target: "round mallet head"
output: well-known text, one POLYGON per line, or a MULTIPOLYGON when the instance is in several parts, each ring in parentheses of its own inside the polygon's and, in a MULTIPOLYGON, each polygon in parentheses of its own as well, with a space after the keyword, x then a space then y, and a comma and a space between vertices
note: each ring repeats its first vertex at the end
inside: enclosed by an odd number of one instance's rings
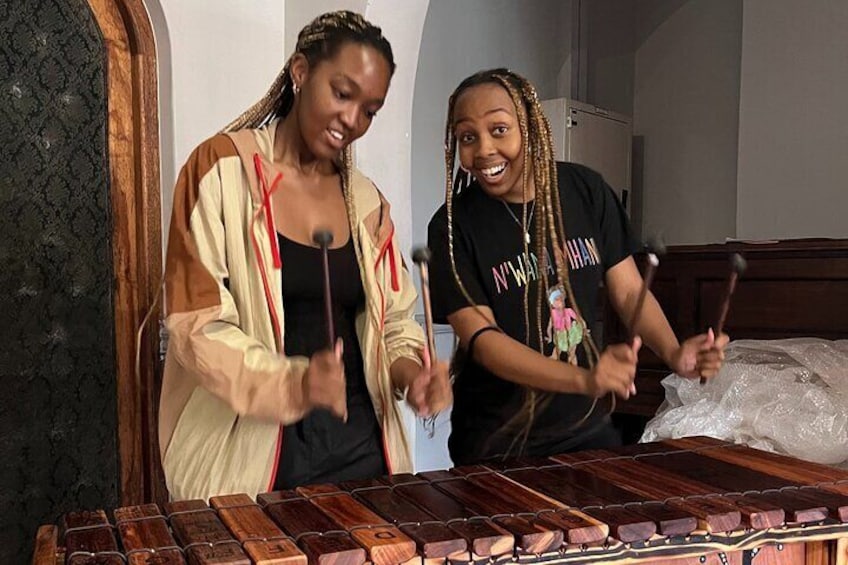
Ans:
POLYGON ((648 264, 652 267, 656 268, 659 264, 659 260, 657 254, 653 253, 654 252, 649 252, 647 255, 648 264))
POLYGON ((421 246, 413 249, 412 252, 412 259, 416 264, 429 263, 431 258, 432 254, 429 248, 425 246, 421 246))
POLYGON ((322 248, 328 248, 332 244, 333 240, 333 235, 331 231, 324 229, 318 229, 313 232, 312 237, 314 243, 318 246, 322 248))
POLYGON ((647 251, 656 255, 660 256, 664 255, 666 251, 666 247, 664 242, 661 236, 655 234, 648 237, 645 246, 647 251))
POLYGON ((737 252, 732 255, 731 261, 732 269, 737 275, 741 275, 745 271, 747 267, 747 263, 743 256, 737 252))
POLYGON ((436 352, 434 339, 432 314, 430 297, 428 265, 432 255, 430 249, 425 246, 419 246, 412 249, 412 259, 418 267, 421 280, 421 295, 425 319, 425 333, 427 341, 427 348, 429 352, 429 358, 431 363, 436 363, 436 352))

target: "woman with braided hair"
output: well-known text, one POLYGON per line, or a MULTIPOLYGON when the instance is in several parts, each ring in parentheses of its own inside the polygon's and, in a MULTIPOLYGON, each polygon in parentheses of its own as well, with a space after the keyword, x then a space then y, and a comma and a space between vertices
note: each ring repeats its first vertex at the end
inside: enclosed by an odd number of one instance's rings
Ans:
POLYGON ((691 377, 715 375, 721 364, 727 336, 706 333, 679 344, 656 300, 649 294, 634 332, 637 336, 632 344, 618 344, 599 351, 589 329, 596 321, 597 292, 602 282, 618 315, 629 321, 643 282, 631 254, 637 249, 621 207, 612 190, 596 172, 580 165, 554 162, 550 130, 530 82, 505 68, 480 72, 464 80, 450 97, 446 129, 446 201, 429 223, 433 314, 437 321, 450 322, 459 340, 455 364, 454 402, 449 450, 455 464, 469 464, 492 458, 513 455, 539 456, 621 444, 609 418, 616 395, 625 399, 636 392, 633 383, 641 339, 679 374, 691 377), (456 156, 462 170, 453 180, 456 156))
POLYGON ((368 478, 391 472, 412 471, 409 447, 396 400, 404 397, 420 416, 430 415, 452 402, 445 363, 430 365, 422 330, 413 319, 416 293, 398 251, 389 206, 372 182, 353 167, 350 144, 365 133, 384 101, 395 66, 390 45, 378 29, 356 13, 342 11, 320 15, 300 32, 295 50, 265 97, 214 137, 201 144, 185 163, 176 186, 166 261, 166 321, 169 337, 159 417, 160 446, 167 484, 173 499, 187 499, 242 492, 250 494, 311 483, 368 478), (329 350, 324 312, 322 252, 311 243, 315 229, 329 230, 334 235, 328 254, 334 325, 339 339, 334 350, 329 350))

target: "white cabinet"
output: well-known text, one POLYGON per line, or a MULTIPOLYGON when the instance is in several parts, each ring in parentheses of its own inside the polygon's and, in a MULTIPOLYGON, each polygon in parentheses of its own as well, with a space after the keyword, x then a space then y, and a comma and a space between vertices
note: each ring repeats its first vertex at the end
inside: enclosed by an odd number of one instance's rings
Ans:
POLYGON ((632 171, 632 121, 629 117, 588 104, 565 98, 558 98, 540 102, 550 123, 556 160, 582 164, 599 172, 610 186, 615 190, 630 215, 632 191, 631 177, 632 171))

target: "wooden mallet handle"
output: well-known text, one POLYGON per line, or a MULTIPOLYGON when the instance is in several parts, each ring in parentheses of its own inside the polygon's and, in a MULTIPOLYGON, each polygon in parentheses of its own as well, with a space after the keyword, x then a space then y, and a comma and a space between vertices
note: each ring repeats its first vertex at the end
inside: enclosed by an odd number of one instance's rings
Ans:
MULTIPOLYGON (((723 330, 729 310, 730 302, 735 289, 738 278, 745 270, 747 266, 745 259, 738 253, 734 253, 731 258, 731 271, 729 275, 725 295, 720 305, 719 316, 714 331, 716 337, 720 336, 723 330)), ((699 381, 702 385, 706 383, 706 378, 701 377, 699 381)))
MULTIPOLYGON (((664 246, 658 238, 653 238, 647 245, 647 263, 642 284, 635 307, 631 314, 628 327, 628 343, 632 348, 637 332, 637 327, 642 314, 644 303, 648 292, 652 284, 655 273, 659 263, 658 254, 664 253, 664 246)), ((631 394, 636 394, 635 380, 631 385, 631 394)))
POLYGON ((637 300, 636 304, 631 316, 628 328, 629 333, 628 338, 628 343, 632 345, 636 336, 636 327, 641 316, 646 295, 652 284, 656 269, 659 264, 659 259, 655 253, 649 252, 647 255, 647 264, 643 281, 637 300))
POLYGON ((422 299, 425 318, 425 332, 431 365, 436 363, 436 354, 433 329, 432 310, 431 305, 429 283, 429 272, 428 267, 431 256, 431 251, 425 246, 414 248, 412 255, 413 260, 419 269, 422 299))
POLYGON ((725 297, 721 305, 720 313, 718 319, 715 330, 717 335, 722 333, 729 310, 731 298, 735 290, 736 284, 739 276, 745 271, 747 264, 744 258, 738 253, 734 253, 731 259, 731 272, 728 279, 728 284, 725 297))
POLYGON ((313 242, 322 249, 323 269, 324 297, 328 345, 332 351, 335 346, 335 336, 329 270, 328 250, 333 241, 333 234, 328 230, 324 230, 320 229, 313 232, 313 242))

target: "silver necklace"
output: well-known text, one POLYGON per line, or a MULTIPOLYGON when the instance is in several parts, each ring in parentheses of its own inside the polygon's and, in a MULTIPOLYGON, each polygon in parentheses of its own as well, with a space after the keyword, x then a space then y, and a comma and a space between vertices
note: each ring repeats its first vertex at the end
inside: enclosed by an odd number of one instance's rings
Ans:
MULTIPOLYGON (((506 209, 509 214, 518 226, 523 229, 522 224, 518 217, 514 214, 509 205, 505 200, 500 200, 506 209)), ((532 223, 533 215, 535 211, 535 199, 531 205, 530 212, 528 216, 527 224, 528 228, 532 223)), ((528 245, 530 244, 531 240, 529 232, 525 231, 524 230, 525 240, 528 245)))

